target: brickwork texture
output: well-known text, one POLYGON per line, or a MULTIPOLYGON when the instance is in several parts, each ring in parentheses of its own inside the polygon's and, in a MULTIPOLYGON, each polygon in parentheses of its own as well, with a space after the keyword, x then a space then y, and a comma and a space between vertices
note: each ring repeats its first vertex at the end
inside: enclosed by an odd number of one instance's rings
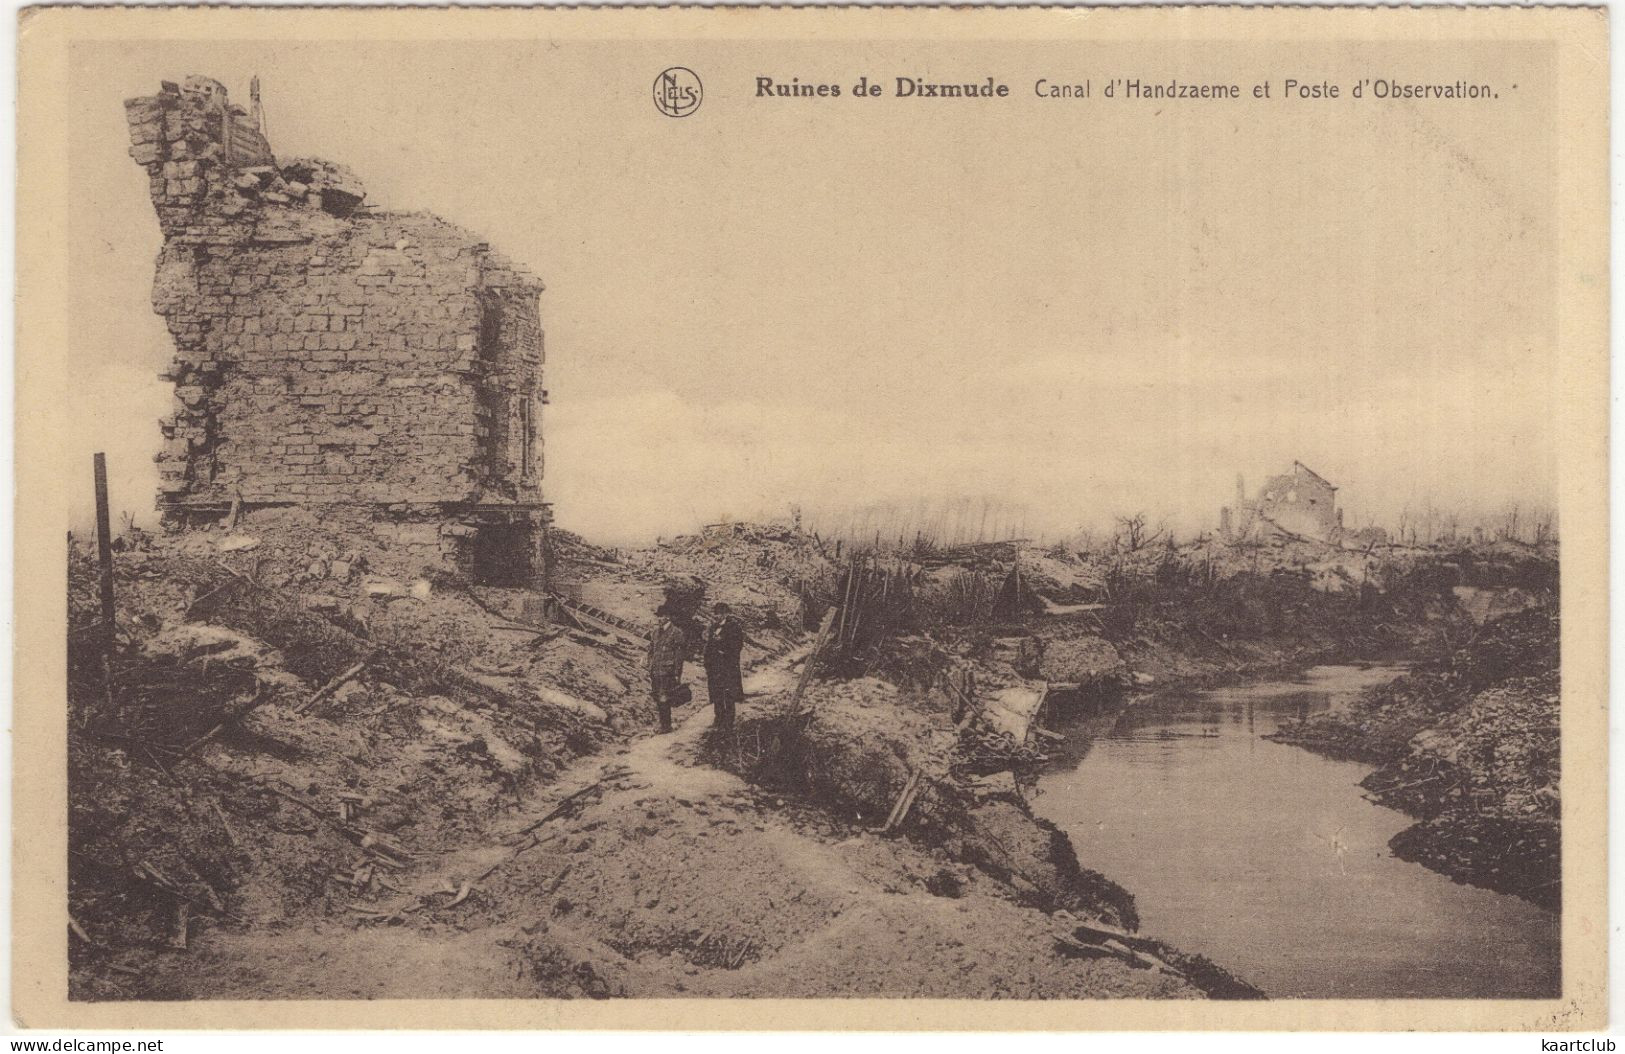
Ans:
POLYGON ((488 580, 539 575, 549 511, 542 499, 543 338, 539 302, 542 284, 470 233, 429 214, 372 210, 358 179, 341 165, 315 159, 276 161, 254 115, 231 103, 223 86, 208 78, 193 77, 125 103, 133 157, 145 170, 164 242, 157 264, 153 302, 175 341, 175 359, 163 377, 175 384, 175 411, 162 422, 159 506, 167 525, 178 530, 216 521, 235 507, 328 506, 371 509, 375 537, 429 564, 452 564, 488 580))

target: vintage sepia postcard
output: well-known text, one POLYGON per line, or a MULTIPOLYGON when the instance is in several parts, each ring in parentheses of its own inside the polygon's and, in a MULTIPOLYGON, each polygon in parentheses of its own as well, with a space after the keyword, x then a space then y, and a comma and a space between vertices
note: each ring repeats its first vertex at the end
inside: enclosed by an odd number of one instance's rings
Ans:
POLYGON ((14 1007, 23 1027, 326 1028, 1589 1029, 1606 1008, 1607 21, 1592 8, 885 8, 323 9, 38 7, 20 18, 14 1007))

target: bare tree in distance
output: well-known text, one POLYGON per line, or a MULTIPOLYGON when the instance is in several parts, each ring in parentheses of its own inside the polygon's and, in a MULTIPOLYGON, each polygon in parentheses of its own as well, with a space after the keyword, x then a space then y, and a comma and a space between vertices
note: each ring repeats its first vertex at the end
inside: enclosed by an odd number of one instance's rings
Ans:
POLYGON ((1167 533, 1166 525, 1162 524, 1151 526, 1145 513, 1139 512, 1131 516, 1116 516, 1116 530, 1113 541, 1114 546, 1119 550, 1132 553, 1154 544, 1163 538, 1167 533))
POLYGON ((1532 524, 1532 540, 1535 545, 1543 545, 1557 540, 1556 510, 1550 507, 1543 506, 1536 509, 1531 516, 1532 524))
POLYGON ((1519 541, 1522 524, 1521 517, 1522 510, 1517 502, 1511 502, 1503 511, 1500 517, 1500 521, 1495 528, 1495 537, 1500 540, 1519 541))

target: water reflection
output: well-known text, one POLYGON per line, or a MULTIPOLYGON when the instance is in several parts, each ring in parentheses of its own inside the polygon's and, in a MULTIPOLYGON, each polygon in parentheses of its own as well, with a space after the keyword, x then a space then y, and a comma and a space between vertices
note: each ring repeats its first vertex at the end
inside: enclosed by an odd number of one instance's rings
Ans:
POLYGON ((1051 745, 1052 762, 1039 784, 1034 809, 1068 829, 1083 863, 1120 881, 1136 895, 1144 929, 1191 951, 1202 952, 1279 997, 1531 997, 1557 994, 1557 917, 1520 900, 1456 884, 1430 870, 1392 858, 1386 841, 1412 821, 1363 799, 1358 783, 1370 767, 1330 760, 1262 738, 1288 719, 1304 717, 1403 671, 1392 666, 1321 666, 1300 676, 1208 690, 1120 699, 1077 710, 1055 728, 1066 738, 1051 745))

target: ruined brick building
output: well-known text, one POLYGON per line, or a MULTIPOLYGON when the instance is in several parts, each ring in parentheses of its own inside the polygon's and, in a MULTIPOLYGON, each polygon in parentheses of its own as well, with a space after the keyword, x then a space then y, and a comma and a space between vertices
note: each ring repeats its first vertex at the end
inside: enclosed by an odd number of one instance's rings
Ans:
POLYGON ((1343 514, 1336 504, 1336 487, 1297 460, 1289 472, 1267 478, 1255 499, 1246 497, 1244 481, 1238 476, 1236 506, 1221 508, 1221 534, 1229 540, 1246 541, 1286 533, 1328 542, 1338 542, 1343 532, 1343 514))
POLYGON ((370 209, 359 181, 342 166, 314 159, 276 160, 264 135, 257 81, 250 110, 231 103, 223 86, 205 77, 190 78, 125 103, 134 159, 146 169, 163 240, 152 299, 175 341, 175 359, 164 377, 175 384, 175 413, 164 421, 159 507, 167 527, 186 529, 264 507, 303 506, 366 536, 359 540, 400 568, 457 567, 481 581, 521 584, 542 575, 549 508, 542 500, 543 339, 539 303, 542 284, 467 232, 428 214, 370 209))

